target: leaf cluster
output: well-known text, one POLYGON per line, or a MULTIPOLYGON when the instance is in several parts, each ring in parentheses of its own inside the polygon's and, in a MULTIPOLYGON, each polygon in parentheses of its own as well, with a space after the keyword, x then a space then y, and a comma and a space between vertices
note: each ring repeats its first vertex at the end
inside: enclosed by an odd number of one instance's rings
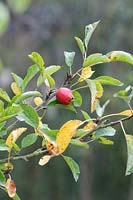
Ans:
POLYGON ((127 106, 127 110, 122 111, 105 115, 105 110, 111 100, 107 99, 103 105, 101 105, 101 99, 104 94, 104 89, 105 85, 115 87, 121 87, 125 85, 115 77, 105 76, 104 75, 93 78, 94 71, 93 66, 97 66, 106 64, 113 62, 124 62, 133 65, 133 56, 129 53, 122 51, 113 51, 105 54, 99 53, 88 55, 88 48, 89 42, 94 31, 99 23, 99 21, 85 27, 85 35, 83 41, 80 37, 75 37, 75 40, 80 51, 83 62, 81 66, 76 71, 74 67, 74 60, 76 56, 76 52, 64 51, 65 66, 57 65, 46 66, 44 59, 38 52, 32 52, 29 57, 33 63, 27 70, 26 74, 23 78, 12 72, 13 82, 11 83, 12 97, 0 87, 0 152, 6 152, 6 156, 0 160, 0 188, 6 191, 10 197, 15 200, 20 199, 16 193, 16 187, 11 175, 11 173, 15 166, 15 161, 22 159, 26 161, 35 156, 39 156, 38 164, 42 166, 48 163, 53 157, 60 156, 63 158, 72 172, 75 181, 77 181, 79 177, 80 171, 78 164, 69 156, 64 155, 69 145, 78 146, 78 147, 87 149, 89 148, 89 144, 95 141, 105 145, 113 145, 114 142, 107 137, 113 137, 116 133, 114 126, 120 124, 124 133, 127 146, 127 151, 128 155, 127 164, 126 175, 133 173, 133 158, 132 160, 133 151, 132 147, 133 143, 132 135, 126 134, 122 122, 133 118, 133 111, 131 105, 131 100, 133 96, 133 87, 129 86, 115 93, 114 96, 123 100, 127 106), (71 112, 82 112, 82 119, 71 119, 63 124, 60 128, 55 130, 50 128, 50 125, 43 123, 47 110, 51 107, 62 109, 67 109, 71 112), (67 74, 64 78, 64 82, 60 84, 60 87, 67 87, 72 90, 73 98, 72 102, 68 105, 61 104, 56 98, 57 85, 53 74, 67 67, 67 74), (80 91, 89 92, 91 97, 91 104, 90 109, 82 110, 82 104, 83 92, 81 96, 80 91), (28 89, 28 84, 36 79, 36 88, 30 92, 28 89), (35 150, 29 153, 30 145, 34 145, 35 150), (23 150, 27 147, 27 154, 23 156, 23 150), (44 86, 46 92, 42 94, 41 89, 44 86), (23 127, 21 127, 21 122, 23 122, 23 127))

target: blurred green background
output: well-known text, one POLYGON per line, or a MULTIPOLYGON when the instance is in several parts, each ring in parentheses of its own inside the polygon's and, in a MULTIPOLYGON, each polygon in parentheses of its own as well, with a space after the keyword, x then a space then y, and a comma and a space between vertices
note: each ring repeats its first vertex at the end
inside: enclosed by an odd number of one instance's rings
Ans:
MULTIPOLYGON (((112 50, 124 50, 132 53, 133 19, 133 0, 113 0, 109 1, 101 0, 21 0, 4 0, 0 2, 0 86, 10 91, 9 85, 12 80, 10 73, 12 71, 22 76, 25 74, 27 68, 31 63, 27 55, 33 51, 37 51, 44 57, 46 65, 57 64, 64 65, 64 58, 63 53, 65 50, 70 51, 76 50, 77 55, 75 66, 82 62, 78 49, 74 40, 75 35, 83 38, 84 34, 84 26, 98 20, 102 21, 96 30, 90 42, 88 53, 101 52, 106 53, 112 50)), ((117 127, 117 134, 114 139, 116 143, 112 146, 101 145, 96 143, 91 144, 89 150, 81 150, 77 148, 69 148, 65 155, 72 155, 74 159, 80 163, 81 173, 78 183, 75 183, 68 168, 62 159, 57 157, 50 161, 50 163, 44 167, 37 166, 38 159, 33 159, 29 162, 20 161, 16 164, 16 168, 13 173, 13 176, 17 186, 18 194, 25 200, 81 200, 133 200, 133 176, 124 177, 126 162, 126 147, 124 137, 122 131, 117 127)), ((132 84, 133 80, 133 71, 129 64, 115 63, 100 67, 97 71, 97 75, 109 75, 117 78, 126 83, 126 85, 132 84)), ((59 128, 59 126, 69 119, 80 117, 67 111, 51 109, 48 113, 46 122, 53 128, 59 128)), ((111 102, 107 112, 111 112, 122 109, 124 106, 123 102, 113 98, 113 93, 118 89, 109 87, 105 89, 105 99, 111 98, 111 102)), ((62 82, 66 72, 61 72, 56 78, 58 84, 62 82)), ((83 110, 88 106, 86 92, 83 92, 84 99, 83 110)), ((9 200, 6 194, 0 191, 0 200, 9 200)), ((132 134, 132 124, 128 122, 127 132, 132 134)))

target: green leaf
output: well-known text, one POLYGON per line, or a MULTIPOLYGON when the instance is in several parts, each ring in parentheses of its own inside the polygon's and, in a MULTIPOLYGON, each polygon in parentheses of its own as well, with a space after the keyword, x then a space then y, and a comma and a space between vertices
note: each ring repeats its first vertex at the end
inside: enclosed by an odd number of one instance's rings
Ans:
POLYGON ((3 98, 5 101, 10 102, 10 98, 7 93, 8 92, 4 91, 1 87, 0 89, 0 98, 3 98))
POLYGON ((93 66, 99 64, 103 63, 107 63, 111 61, 109 59, 106 55, 102 55, 101 53, 96 53, 89 55, 85 60, 83 63, 83 67, 93 66))
POLYGON ((34 64, 35 65, 30 66, 27 71, 27 73, 24 79, 22 86, 22 90, 24 90, 33 77, 40 71, 38 65, 34 64))
POLYGON ((11 73, 15 81, 20 88, 22 88, 23 83, 23 79, 14 73, 11 73))
POLYGON ((17 115, 18 113, 22 111, 20 107, 11 106, 7 108, 3 111, 1 116, 0 117, 0 122, 2 122, 8 120, 8 119, 13 117, 17 115))
POLYGON ((0 125, 0 130, 3 129, 6 123, 7 122, 1 122, 0 125))
POLYGON ((99 100, 97 100, 96 107, 96 112, 99 117, 102 117, 104 113, 105 109, 109 103, 110 101, 111 100, 107 100, 101 107, 99 100))
POLYGON ((98 22, 94 22, 93 24, 88 24, 90 25, 85 26, 85 42, 84 40, 85 44, 85 45, 87 49, 88 44, 93 33, 100 21, 96 21, 98 22))
POLYGON ((113 145, 114 143, 114 141, 107 139, 104 137, 99 137, 97 140, 98 142, 106 145, 113 145))
POLYGON ((2 137, 6 135, 7 133, 7 129, 6 128, 2 128, 1 130, 0 128, 0 137, 2 137))
POLYGON ((95 97, 96 93, 96 85, 94 81, 95 80, 88 79, 86 80, 85 80, 87 84, 90 89, 92 97, 92 99, 95 97))
POLYGON ((7 169, 6 163, 0 163, 0 170, 4 171, 8 170, 7 169))
POLYGON ((27 92, 26 92, 22 94, 16 98, 15 97, 15 101, 12 102, 15 103, 20 103, 28 98, 33 97, 39 97, 40 96, 41 98, 42 94, 40 92, 36 91, 29 91, 27 92))
POLYGON ((82 104, 82 97, 79 92, 75 91, 72 92, 74 99, 73 97, 73 101, 72 101, 75 107, 80 107, 82 104))
POLYGON ((25 104, 22 104, 20 105, 23 111, 23 112, 18 114, 17 119, 21 121, 24 121, 31 126, 35 128, 37 128, 39 124, 39 118, 37 113, 33 107, 29 105, 25 104))
POLYGON ((132 95, 133 92, 131 86, 127 86, 129 87, 125 88, 125 90, 121 90, 114 94, 114 97, 117 97, 122 99, 128 102, 130 102, 131 99, 133 94, 132 95))
POLYGON ((101 77, 97 77, 95 80, 99 81, 102 85, 108 85, 121 86, 123 85, 123 83, 117 79, 113 78, 109 76, 99 76, 101 77))
POLYGON ((54 87, 55 85, 55 81, 51 76, 47 74, 46 77, 48 78, 45 80, 45 84, 50 88, 54 87))
POLYGON ((20 149, 18 145, 14 142, 11 143, 11 144, 15 151, 18 152, 20 151, 20 149))
POLYGON ((5 186, 6 182, 6 179, 3 172, 0 170, 0 184, 1 186, 5 186))
POLYGON ((68 165, 73 175, 75 181, 77 182, 79 177, 80 173, 79 165, 70 157, 69 157, 62 155, 62 156, 68 165))
POLYGON ((44 61, 42 57, 39 53, 35 52, 31 52, 33 53, 29 55, 29 58, 38 65, 42 74, 43 74, 44 70, 44 65, 45 65, 44 61))
POLYGON ((55 73, 56 72, 61 69, 61 66, 57 65, 54 65, 50 66, 46 68, 45 69, 45 73, 49 75, 51 75, 55 73))
POLYGON ((73 112, 77 112, 72 103, 68 105, 64 105, 60 103, 56 100, 54 100, 50 101, 47 105, 48 106, 55 106, 63 109, 67 109, 73 111, 73 112))
POLYGON ((56 136, 58 132, 58 130, 52 130, 47 126, 45 125, 47 124, 42 124, 42 125, 39 130, 43 135, 44 133, 44 136, 47 140, 54 141, 56 140, 56 136))
POLYGON ((77 132, 73 135, 77 138, 78 137, 82 137, 86 135, 88 132, 88 131, 83 129, 79 129, 75 131, 77 132))
POLYGON ((81 112, 85 120, 91 119, 90 118, 90 117, 87 112, 86 112, 82 110, 81 111, 81 112))
POLYGON ((83 41, 78 37, 75 37, 75 39, 81 52, 84 57, 85 54, 85 49, 83 41))
POLYGON ((25 137, 23 139, 21 143, 22 148, 24 148, 30 146, 36 142, 37 140, 37 135, 33 133, 29 134, 25 137))
POLYGON ((85 148, 85 149, 89 149, 89 145, 85 142, 81 142, 80 140, 76 140, 72 139, 70 143, 73 145, 85 148))
POLYGON ((4 103, 1 99, 0 101, 0 111, 3 111, 4 109, 4 103))
POLYGON ((16 200, 21 200, 19 196, 17 194, 11 199, 16 200))
POLYGON ((95 101, 96 93, 97 95, 97 90, 95 81, 90 79, 87 79, 85 80, 90 90, 91 94, 91 112, 94 110, 92 108, 95 101))
POLYGON ((38 89, 45 81, 46 79, 46 76, 45 76, 41 74, 40 74, 37 80, 37 85, 38 89))
POLYGON ((1 117, 1 113, 4 111, 4 107, 0 107, 0 115, 1 117))
POLYGON ((127 158, 128 156, 127 160, 127 164, 126 171, 125 175, 131 175, 129 174, 133 173, 133 135, 130 135, 126 134, 125 137, 126 137, 127 149, 127 158))
POLYGON ((5 7, 5 3, 1 2, 0 3, 0 37, 7 29, 9 24, 10 18, 9 10, 8 9, 6 5, 5 7))
POLYGON ((110 60, 111 61, 119 61, 128 63, 132 65, 133 65, 133 56, 129 53, 122 51, 111 51, 113 52, 109 52, 107 55, 107 56, 110 60))
POLYGON ((67 66, 71 67, 73 65, 73 61, 75 56, 75 52, 69 52, 65 51, 64 53, 65 59, 65 63, 66 61, 67 66))
POLYGON ((107 127, 105 128, 101 128, 95 131, 94 138, 95 139, 96 139, 102 136, 114 136, 116 132, 117 131, 113 128, 111 127, 107 127))
POLYGON ((8 3, 10 7, 13 11, 14 13, 19 14, 20 14, 26 11, 30 5, 30 4, 32 0, 20 0, 22 1, 14 0, 10 0, 8 3))
POLYGON ((0 151, 7 151, 8 149, 7 144, 6 146, 6 141, 2 139, 0 139, 0 151))

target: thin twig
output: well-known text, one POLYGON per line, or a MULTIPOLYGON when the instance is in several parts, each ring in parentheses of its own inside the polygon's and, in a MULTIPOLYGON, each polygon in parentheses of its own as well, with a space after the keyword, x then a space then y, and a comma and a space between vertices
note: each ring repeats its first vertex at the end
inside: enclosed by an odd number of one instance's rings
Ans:
MULTIPOLYGON (((23 160, 28 161, 29 158, 30 160, 30 158, 45 154, 46 153, 48 153, 48 150, 46 149, 39 149, 29 154, 25 155, 16 156, 12 156, 11 155, 10 160, 15 160, 13 161, 18 160, 23 160)), ((8 158, 3 158, 5 159, 1 159, 0 162, 1 163, 9 161, 8 160, 8 158)))
POLYGON ((110 117, 120 116, 120 114, 118 113, 114 113, 112 114, 106 115, 100 118, 100 120, 103 120, 110 117))
POLYGON ((97 130, 111 126, 114 126, 120 124, 125 121, 130 120, 132 117, 133 119, 133 115, 131 116, 129 116, 116 121, 108 123, 109 124, 103 124, 105 125, 101 124, 100 124, 95 128, 84 135, 79 138, 81 139, 82 137, 82 139, 89 136, 94 132, 97 130))
POLYGON ((126 117, 116 121, 112 122, 109 123, 102 126, 101 128, 104 128, 110 126, 114 126, 120 124, 120 122, 123 122, 128 120, 132 118, 133 118, 133 115, 126 117))

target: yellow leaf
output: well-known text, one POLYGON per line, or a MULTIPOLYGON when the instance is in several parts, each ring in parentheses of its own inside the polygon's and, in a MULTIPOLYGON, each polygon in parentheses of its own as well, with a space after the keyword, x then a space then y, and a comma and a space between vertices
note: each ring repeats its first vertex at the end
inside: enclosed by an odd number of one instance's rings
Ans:
POLYGON ((16 82, 14 82, 11 84, 11 88, 14 94, 17 95, 21 94, 22 90, 21 92, 21 87, 20 89, 16 82))
POLYGON ((38 128, 40 128, 42 126, 42 122, 40 116, 39 119, 39 123, 38 128))
POLYGON ((16 194, 16 187, 14 181, 10 178, 8 178, 6 182, 6 186, 7 192, 9 196, 9 197, 13 198, 16 194))
POLYGON ((91 103, 91 112, 94 112, 96 108, 96 99, 95 97, 91 103))
POLYGON ((35 97, 34 100, 34 102, 36 106, 40 106, 43 102, 42 98, 40 97, 35 97))
POLYGON ((97 126, 97 124, 92 121, 88 122, 83 128, 85 130, 86 130, 90 131, 96 128, 97 126))
POLYGON ((39 116, 39 123, 38 128, 35 128, 34 130, 36 134, 42 137, 44 137, 44 134, 40 131, 38 130, 41 128, 42 124, 41 118, 39 116))
POLYGON ((78 78, 78 82, 81 82, 87 79, 88 78, 90 78, 94 72, 95 71, 92 71, 91 67, 85 67, 84 69, 83 67, 79 80, 78 78))
POLYGON ((132 111, 130 110, 126 110, 121 112, 117 114, 120 114, 118 115, 128 116, 129 117, 133 115, 133 109, 132 111))
POLYGON ((22 133, 26 131, 28 129, 26 128, 23 127, 16 129, 11 132, 8 136, 6 140, 6 145, 10 147, 11 149, 12 147, 12 142, 16 142, 16 141, 22 133))
POLYGON ((99 81, 95 81, 97 93, 96 91, 96 99, 100 99, 102 97, 103 93, 103 88, 100 82, 99 81))
POLYGON ((48 163, 52 156, 53 155, 46 155, 42 157, 39 161, 39 165, 43 166, 44 165, 48 163))
POLYGON ((57 135, 56 139, 56 143, 58 148, 59 154, 63 153, 65 151, 69 144, 71 139, 73 136, 77 128, 80 126, 81 122, 80 120, 71 120, 69 121, 64 124, 63 125, 60 129, 57 135))
POLYGON ((100 82, 99 81, 95 81, 96 88, 96 92, 95 96, 93 96, 91 103, 91 112, 94 112, 96 108, 97 99, 100 99, 102 97, 103 93, 103 88, 100 82))

